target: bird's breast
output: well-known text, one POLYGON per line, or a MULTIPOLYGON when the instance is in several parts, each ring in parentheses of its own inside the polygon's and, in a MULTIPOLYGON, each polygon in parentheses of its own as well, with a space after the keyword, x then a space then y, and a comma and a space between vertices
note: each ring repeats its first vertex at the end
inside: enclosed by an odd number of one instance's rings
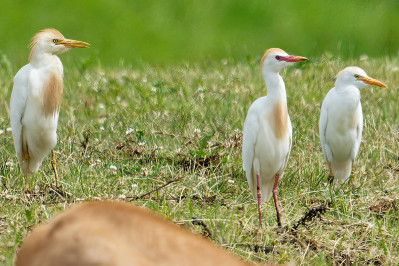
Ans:
POLYGON ((283 139, 288 134, 289 130, 289 123, 288 112, 286 103, 282 100, 279 100, 275 105, 272 111, 271 116, 271 124, 274 132, 277 139, 283 139))
POLYGON ((42 92, 44 112, 46 116, 50 116, 57 112, 59 112, 60 109, 62 96, 63 92, 63 79, 61 75, 58 75, 55 73, 53 71, 44 83, 42 92))

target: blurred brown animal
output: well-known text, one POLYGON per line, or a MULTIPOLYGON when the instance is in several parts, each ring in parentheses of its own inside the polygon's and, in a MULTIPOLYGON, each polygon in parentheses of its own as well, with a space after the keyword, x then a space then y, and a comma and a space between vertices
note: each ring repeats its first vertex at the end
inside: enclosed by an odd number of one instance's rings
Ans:
POLYGON ((48 224, 37 227, 26 239, 17 254, 17 266, 56 266, 72 265, 76 266, 91 265, 125 265, 231 265, 250 265, 205 239, 188 231, 157 215, 143 208, 124 203, 108 202, 91 202, 81 204, 66 211, 57 217, 48 224))

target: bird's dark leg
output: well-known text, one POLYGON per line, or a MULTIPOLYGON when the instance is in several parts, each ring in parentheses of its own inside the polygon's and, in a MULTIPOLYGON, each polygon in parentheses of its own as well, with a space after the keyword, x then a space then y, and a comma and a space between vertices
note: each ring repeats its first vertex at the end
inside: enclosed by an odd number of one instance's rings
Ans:
POLYGON ((258 204, 259 220, 259 226, 262 227, 261 209, 261 194, 260 187, 259 176, 258 174, 256 175, 257 181, 257 194, 258 204))
POLYGON ((278 187, 279 175, 278 173, 275 177, 275 181, 273 189, 273 195, 275 206, 276 211, 277 215, 277 223, 280 228, 281 226, 281 222, 279 209, 278 205, 278 201, 277 197, 278 187))
POLYGON ((329 170, 329 174, 327 178, 330 185, 331 185, 334 179, 334 176, 331 163, 328 163, 329 170))
POLYGON ((52 164, 55 175, 56 185, 57 190, 59 187, 59 180, 57 171, 56 166, 56 159, 54 150, 52 150, 52 155, 51 164, 52 164))
POLYGON ((29 190, 29 185, 28 174, 24 174, 24 190, 27 191, 29 190))

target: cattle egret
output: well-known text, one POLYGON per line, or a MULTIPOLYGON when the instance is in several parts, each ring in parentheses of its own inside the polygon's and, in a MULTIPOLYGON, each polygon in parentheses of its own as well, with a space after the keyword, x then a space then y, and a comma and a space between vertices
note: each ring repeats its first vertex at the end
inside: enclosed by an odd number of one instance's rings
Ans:
POLYGON ((63 90, 63 66, 57 55, 67 51, 74 47, 87 48, 89 44, 84 42, 67 39, 58 31, 54 29, 45 29, 36 34, 32 39, 29 63, 20 69, 14 78, 14 84, 11 97, 10 110, 11 122, 14 144, 18 159, 25 177, 25 184, 27 187, 28 179, 28 174, 36 172, 40 166, 45 156, 52 152, 52 158, 51 162, 54 170, 57 189, 59 185, 54 150, 57 139, 56 131, 63 90))
POLYGON ((350 176, 355 158, 359 150, 362 136, 363 120, 362 109, 360 99, 360 89, 369 85, 373 85, 386 88, 386 85, 381 82, 371 78, 360 68, 351 66, 344 69, 337 76, 335 87, 328 92, 322 104, 319 125, 319 133, 321 141, 323 153, 329 168, 329 180, 336 182, 340 181, 345 182, 350 176))
POLYGON ((305 61, 309 59, 304 57, 289 55, 281 49, 275 48, 271 48, 266 51, 261 61, 261 68, 263 76, 267 86, 267 96, 259 98, 250 106, 244 125, 243 134, 243 143, 242 147, 243 165, 252 194, 258 199, 259 222, 261 227, 261 203, 269 200, 273 192, 273 196, 277 215, 278 226, 281 226, 280 214, 278 206, 277 195, 278 181, 283 175, 285 167, 287 163, 291 147, 292 129, 290 119, 288 114, 286 94, 284 81, 279 73, 284 67, 292 65, 295 62, 305 61))
POLYGON ((91 202, 76 206, 57 217, 47 225, 38 226, 26 239, 17 253, 16 266, 35 265, 56 265, 61 266, 72 265, 76 266, 91 265, 111 265, 115 266, 130 265, 194 265, 249 265, 211 242, 143 208, 124 203, 100 202, 91 202))

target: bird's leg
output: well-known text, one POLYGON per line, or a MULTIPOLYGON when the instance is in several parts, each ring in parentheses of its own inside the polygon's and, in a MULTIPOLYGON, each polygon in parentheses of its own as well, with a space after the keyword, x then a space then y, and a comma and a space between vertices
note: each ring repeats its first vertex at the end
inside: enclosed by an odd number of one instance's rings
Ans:
POLYGON ((54 150, 52 150, 52 155, 51 164, 52 164, 55 175, 56 185, 57 190, 59 187, 59 182, 58 175, 56 167, 56 159, 54 150))
POLYGON ((281 226, 281 222, 279 209, 278 204, 277 194, 278 190, 278 183, 280 175, 278 173, 275 177, 275 180, 273 190, 273 195, 275 206, 276 211, 277 215, 277 223, 280 228, 281 226))
POLYGON ((354 183, 353 168, 353 160, 352 163, 352 167, 351 171, 350 182, 352 186, 353 188, 355 184, 354 183))
POLYGON ((328 163, 329 170, 329 174, 327 178, 330 185, 331 185, 334 179, 334 176, 331 163, 328 163))
POLYGON ((29 185, 28 174, 24 174, 24 191, 28 191, 29 189, 29 185))
POLYGON ((259 226, 262 227, 261 209, 261 194, 260 187, 259 176, 258 174, 256 175, 257 179, 257 194, 258 204, 259 220, 259 226))

